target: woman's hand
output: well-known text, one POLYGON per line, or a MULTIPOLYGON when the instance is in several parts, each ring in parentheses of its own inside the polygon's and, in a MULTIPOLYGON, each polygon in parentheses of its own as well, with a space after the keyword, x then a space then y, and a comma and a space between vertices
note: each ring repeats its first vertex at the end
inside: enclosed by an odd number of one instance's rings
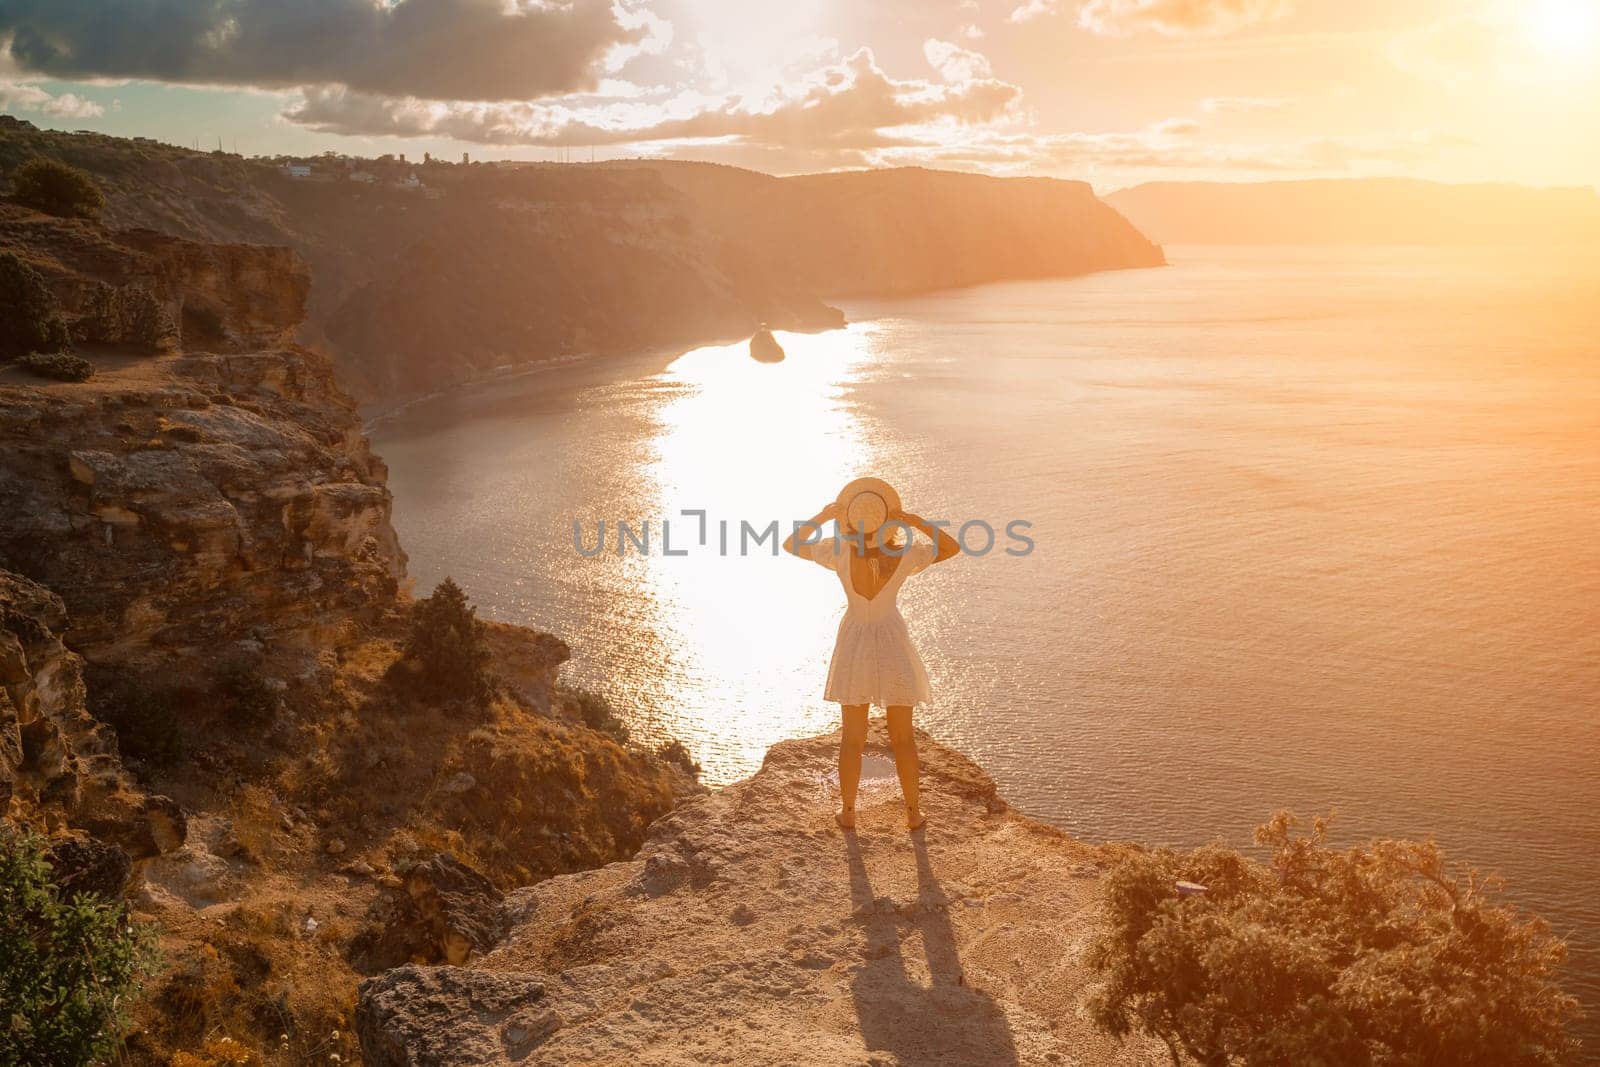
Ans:
POLYGON ((956 538, 935 527, 919 515, 903 510, 898 510, 889 516, 889 522, 899 522, 918 530, 926 536, 934 543, 937 553, 934 562, 942 562, 958 554, 960 550, 960 545, 956 538))
MULTIPOLYGON (((831 501, 825 505, 810 519, 804 521, 801 525, 814 527, 820 535, 821 528, 837 514, 838 506, 836 501, 831 501)), ((799 555, 796 538, 800 531, 796 530, 785 539, 782 544, 783 550, 791 554, 799 555)))

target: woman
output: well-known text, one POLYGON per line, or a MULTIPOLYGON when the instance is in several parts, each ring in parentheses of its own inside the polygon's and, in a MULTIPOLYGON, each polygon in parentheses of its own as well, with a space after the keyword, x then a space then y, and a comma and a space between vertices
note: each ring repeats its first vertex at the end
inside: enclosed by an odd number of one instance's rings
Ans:
POLYGON ((835 819, 845 830, 855 826, 855 806, 870 705, 884 706, 897 773, 906 805, 908 829, 916 830, 926 822, 920 810, 918 763, 912 724, 913 706, 930 698, 928 677, 895 601, 903 580, 960 552, 958 542, 916 515, 903 511, 896 490, 877 478, 861 478, 848 484, 838 498, 808 520, 812 531, 835 519, 844 535, 812 541, 797 540, 798 530, 783 543, 786 551, 836 572, 848 602, 840 623, 824 696, 842 705, 843 729, 839 758, 841 809, 835 819), (911 528, 929 539, 907 544, 904 534, 911 528))

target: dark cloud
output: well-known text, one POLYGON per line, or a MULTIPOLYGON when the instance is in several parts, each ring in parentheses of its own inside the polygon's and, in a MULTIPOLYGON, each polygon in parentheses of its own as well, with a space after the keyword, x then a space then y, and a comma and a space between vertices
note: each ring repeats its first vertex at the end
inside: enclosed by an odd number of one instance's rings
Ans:
POLYGON ((809 76, 776 99, 752 103, 738 97, 670 102, 666 105, 627 102, 592 108, 531 104, 452 104, 412 99, 391 99, 338 90, 308 90, 300 103, 285 112, 286 119, 322 132, 356 135, 433 136, 487 144, 564 145, 611 145, 674 141, 728 141, 741 144, 783 146, 791 150, 857 148, 905 143, 895 128, 942 124, 968 127, 1000 118, 1021 93, 1015 85, 993 78, 983 56, 939 42, 930 42, 929 58, 941 70, 942 80, 894 80, 878 67, 871 51, 865 48, 809 76))
POLYGON ((9 51, 17 69, 62 79, 135 78, 172 82, 283 87, 337 83, 364 92, 455 100, 510 100, 587 90, 596 84, 597 71, 616 48, 639 45, 662 24, 647 15, 612 6, 612 0, 568 0, 560 4, 531 0, 149 0, 0 0, 0 42, 10 37, 9 51))

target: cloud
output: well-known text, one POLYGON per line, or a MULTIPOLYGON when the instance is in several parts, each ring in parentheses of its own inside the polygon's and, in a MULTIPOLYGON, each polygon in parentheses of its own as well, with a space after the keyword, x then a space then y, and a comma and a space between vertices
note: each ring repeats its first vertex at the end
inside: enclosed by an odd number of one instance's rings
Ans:
POLYGON ((0 82, 0 111, 15 111, 42 114, 50 117, 79 119, 99 117, 104 114, 104 106, 70 92, 53 94, 32 83, 6 80, 0 82))
POLYGON ((1125 182, 1165 176, 1213 175, 1224 172, 1263 176, 1390 172, 1394 165, 1429 162, 1471 143, 1462 138, 1427 130, 1365 137, 1317 138, 1271 143, 1225 143, 1196 137, 1203 127, 1189 118, 1174 117, 1128 131, 1040 134, 1029 131, 976 130, 967 138, 942 144, 889 145, 861 150, 859 165, 882 166, 919 164, 1006 174, 1052 173, 1125 182))
POLYGON ((1008 21, 1015 24, 1021 24, 1037 18, 1055 13, 1057 6, 1057 0, 1029 0, 1026 4, 1015 7, 1008 17, 1008 21))
POLYGON ((970 23, 963 26, 960 31, 960 35, 964 38, 970 40, 978 40, 982 39, 986 36, 985 32, 981 27, 974 23, 970 23))
POLYGON ((1278 97, 1225 96, 1205 98, 1200 104, 1204 111, 1215 114, 1236 113, 1258 113, 1282 111, 1295 104, 1294 98, 1278 97))
POLYGON ((502 145, 635 145, 719 142, 807 151, 828 151, 920 143, 936 136, 932 131, 983 125, 1003 118, 1021 95, 1017 86, 994 78, 985 57, 947 42, 929 40, 924 51, 942 80, 890 78, 865 48, 761 99, 685 92, 663 101, 602 99, 548 103, 469 103, 381 97, 339 89, 311 88, 283 114, 287 120, 324 133, 410 137, 446 137, 469 142, 502 145))
POLYGON ((924 56, 947 82, 962 82, 993 78, 993 72, 988 59, 982 54, 939 39, 929 39, 924 42, 924 56))
POLYGON ((128 78, 196 84, 245 85, 273 88, 339 84, 356 91, 456 100, 526 99, 594 88, 600 72, 613 72, 630 57, 660 47, 671 27, 641 8, 607 0, 162 0, 0 0, 0 43, 9 38, 9 54, 18 69, 61 79, 128 78))
MULTIPOLYGON (((1124 36, 1147 30, 1170 36, 1229 33, 1251 25, 1279 19, 1288 14, 1292 7, 1291 0, 1088 0, 1079 10, 1079 25, 1097 34, 1115 36, 1124 36)), ((1036 4, 1048 0, 1031 0, 1036 4)))

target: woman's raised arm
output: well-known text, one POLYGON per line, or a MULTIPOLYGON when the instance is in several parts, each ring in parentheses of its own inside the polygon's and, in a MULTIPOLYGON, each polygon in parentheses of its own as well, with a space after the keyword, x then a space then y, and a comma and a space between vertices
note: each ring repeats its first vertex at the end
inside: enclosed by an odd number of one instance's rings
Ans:
MULTIPOLYGON (((837 502, 829 502, 815 515, 804 523, 820 530, 822 525, 834 517, 838 507, 837 502)), ((801 530, 796 528, 784 541, 782 546, 785 551, 793 555, 799 555, 796 543, 796 538, 801 530)))
POLYGON ((937 551, 934 563, 942 562, 956 556, 960 551, 960 545, 957 539, 934 526, 920 516, 913 513, 902 511, 891 517, 891 521, 900 521, 921 532, 933 542, 937 551))

